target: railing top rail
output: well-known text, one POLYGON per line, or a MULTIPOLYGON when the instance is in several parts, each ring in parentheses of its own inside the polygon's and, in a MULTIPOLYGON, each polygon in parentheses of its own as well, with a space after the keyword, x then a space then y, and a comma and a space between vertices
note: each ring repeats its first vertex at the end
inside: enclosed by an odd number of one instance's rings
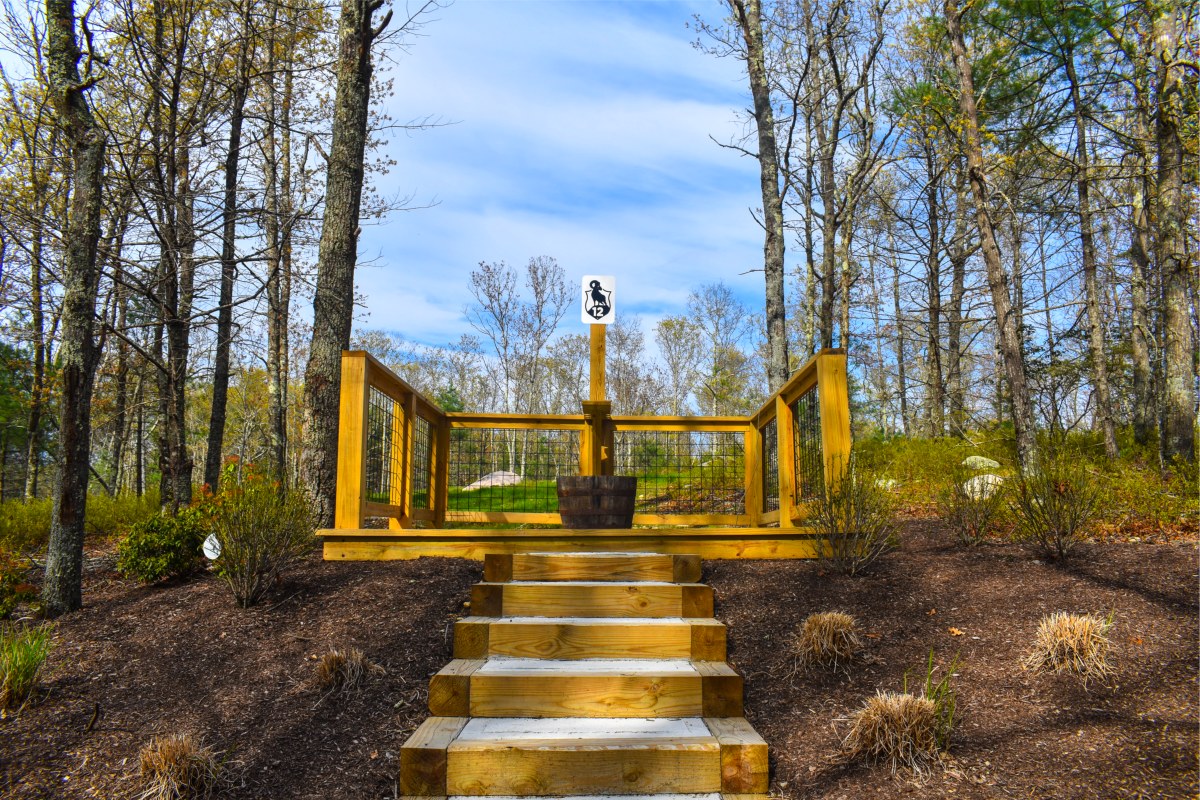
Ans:
POLYGON ((746 430, 752 419, 746 416, 655 416, 633 415, 613 415, 612 419, 618 431, 641 430, 696 432, 727 431, 739 432, 746 430))
POLYGON ((438 405, 426 397, 397 375, 368 351, 358 350, 346 350, 342 352, 343 357, 356 357, 365 359, 367 365, 366 384, 374 386, 395 399, 400 399, 400 396, 412 396, 415 400, 417 415, 438 421, 445 419, 445 414, 438 405))
POLYGON ((451 428, 528 428, 562 430, 579 430, 584 426, 586 418, 580 414, 516 414, 461 412, 446 412, 444 416, 451 428))
POLYGON ((845 348, 824 348, 814 355, 790 377, 788 381, 764 403, 757 413, 753 414, 751 418, 756 426, 760 427, 775 416, 775 403, 776 397, 782 397, 784 401, 789 403, 809 390, 817 381, 818 363, 823 357, 845 355, 845 348))

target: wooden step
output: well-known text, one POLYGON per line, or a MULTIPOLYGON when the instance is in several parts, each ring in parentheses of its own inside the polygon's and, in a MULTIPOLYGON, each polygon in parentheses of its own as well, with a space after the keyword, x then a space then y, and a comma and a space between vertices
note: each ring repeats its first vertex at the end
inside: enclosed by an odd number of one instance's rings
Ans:
POLYGON ((641 718, 676 717, 741 717, 743 686, 742 677, 723 662, 694 662, 684 659, 637 659, 555 660, 494 657, 487 660, 454 660, 431 679, 429 697, 430 713, 441 716, 546 718, 550 717, 641 718))
MULTIPOLYGON (((769 794, 743 794, 715 793, 700 794, 669 794, 665 793, 620 795, 621 800, 769 800, 769 794)), ((593 795, 550 796, 542 797, 541 800, 612 800, 613 795, 593 795)), ((438 800, 475 800, 475 796, 455 795, 438 800)), ((519 796, 491 796, 487 800, 519 800, 519 796)))
POLYGON ((564 659, 608 658, 687 658, 706 661, 723 661, 726 657, 726 627, 712 618, 656 618, 652 619, 507 617, 495 618, 471 616, 455 622, 455 658, 475 659, 493 656, 564 659))
POLYGON ((713 617, 713 597, 711 588, 703 584, 656 582, 598 582, 594 581, 562 582, 531 582, 479 583, 472 588, 471 610, 473 615, 491 617, 514 616, 571 617, 713 617))
POLYGON ((425 722, 401 749, 400 790, 404 796, 542 796, 602 794, 699 793, 763 793, 767 790, 766 745, 744 720, 676 719, 473 719, 433 717, 425 722))
POLYGON ((485 557, 484 579, 491 582, 518 581, 658 581, 688 583, 698 582, 701 574, 700 558, 695 555, 674 555, 647 553, 563 553, 489 554, 485 557))

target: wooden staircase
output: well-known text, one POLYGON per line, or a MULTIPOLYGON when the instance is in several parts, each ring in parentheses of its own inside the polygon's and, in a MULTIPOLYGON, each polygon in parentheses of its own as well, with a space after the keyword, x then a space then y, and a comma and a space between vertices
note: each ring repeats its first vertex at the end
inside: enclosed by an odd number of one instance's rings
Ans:
POLYGON ((688 795, 698 800, 768 792, 767 744, 742 717, 742 678, 726 664, 725 626, 713 619, 713 591, 701 583, 699 556, 644 553, 527 553, 486 555, 484 581, 472 588, 471 615, 455 624, 455 659, 431 678, 429 696, 431 715, 401 748, 400 790, 406 797, 560 797, 688 795))

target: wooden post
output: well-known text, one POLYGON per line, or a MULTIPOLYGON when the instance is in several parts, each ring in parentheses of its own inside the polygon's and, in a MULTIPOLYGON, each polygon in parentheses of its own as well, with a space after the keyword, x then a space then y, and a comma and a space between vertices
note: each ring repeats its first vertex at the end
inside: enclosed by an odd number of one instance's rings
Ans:
POLYGON ((367 406, 369 398, 369 386, 367 380, 367 359, 364 353, 343 352, 341 366, 341 383, 339 409, 339 441, 334 528, 345 530, 360 530, 364 524, 363 501, 366 441, 367 429, 367 406))
POLYGON ((823 353, 818 356, 817 367, 818 400, 821 422, 822 451, 824 458, 824 474, 826 485, 835 486, 849 463, 851 452, 851 441, 847 376, 847 356, 843 353, 823 353))
POLYGON ((779 474, 779 524, 781 528, 794 526, 793 519, 796 515, 794 452, 794 421, 791 409, 780 395, 775 396, 777 446, 777 458, 779 474))
POLYGON ((592 324, 590 328, 590 381, 589 400, 596 402, 606 400, 606 325, 592 324))
POLYGON ((449 463, 451 432, 449 422, 443 415, 436 429, 436 441, 434 451, 434 465, 433 492, 434 528, 445 528, 446 513, 448 509, 449 463))
POLYGON ((744 489, 745 512, 749 519, 748 524, 752 527, 758 527, 763 509, 762 436, 752 417, 744 433, 745 482, 744 489))
POLYGON ((612 442, 611 403, 607 401, 584 401, 582 405, 585 418, 585 425, 581 445, 582 454, 581 467, 581 474, 598 476, 612 473, 612 464, 609 455, 612 442))
MULTIPOLYGON (((405 467, 405 457, 406 428, 405 419, 408 407, 402 401, 392 398, 391 407, 392 415, 388 438, 389 446, 382 456, 386 460, 384 467, 389 477, 388 484, 388 505, 403 507, 408 477, 405 467)), ((389 522, 390 529, 399 529, 396 519, 392 518, 389 522)))

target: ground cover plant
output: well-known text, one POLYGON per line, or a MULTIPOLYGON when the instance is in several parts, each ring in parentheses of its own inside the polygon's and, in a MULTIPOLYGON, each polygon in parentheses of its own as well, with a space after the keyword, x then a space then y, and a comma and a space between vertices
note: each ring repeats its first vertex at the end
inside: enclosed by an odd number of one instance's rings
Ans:
POLYGON ((43 666, 52 648, 52 629, 48 626, 33 626, 29 627, 10 627, 0 628, 0 709, 11 709, 20 708, 32 698, 42 672, 43 666))
MULTIPOLYGON (((848 577, 804 561, 706 561, 703 580, 715 588, 718 618, 729 625, 730 662, 746 677, 746 715, 772 748, 771 794, 789 800, 1036 797, 1075 800, 1196 797, 1197 786, 1197 563, 1195 542, 1084 543, 1066 565, 1037 563, 1017 546, 991 543, 964 549, 942 523, 909 520, 900 527, 900 546, 865 576, 848 577), (930 650, 936 649, 939 680, 953 652, 958 654, 954 737, 939 766, 918 777, 840 757, 852 713, 877 692, 910 686, 917 695, 930 650), (1024 671, 1019 662, 1040 619, 1058 608, 1117 609, 1119 624, 1110 634, 1117 679, 1083 691, 1076 678, 1024 671), (811 614, 831 608, 855 616, 868 653, 850 672, 795 671, 795 654, 779 640, 811 614)), ((392 797, 400 745, 426 716, 427 679, 451 658, 452 620, 468 613, 469 585, 482 577, 478 562, 428 558, 407 562, 326 562, 309 552, 250 610, 236 608, 220 580, 203 572, 167 588, 145 587, 118 576, 111 551, 89 551, 85 609, 61 619, 42 680, 47 698, 0 722, 0 794, 17 800, 133 797, 143 788, 137 765, 138 750, 168 723, 235 757, 237 779, 221 795, 236 800, 330 800, 392 797), (313 677, 322 652, 351 647, 360 649, 388 671, 328 703, 313 677)))
POLYGON ((801 666, 819 666, 833 669, 846 668, 851 661, 859 655, 864 646, 855 617, 843 612, 814 612, 806 617, 797 636, 795 646, 797 656, 801 666))
POLYGON ((146 788, 138 795, 138 800, 198 800, 211 797, 220 786, 222 778, 221 755, 188 733, 175 733, 156 737, 140 750, 138 755, 139 771, 146 788))
POLYGON ((1041 619, 1032 647, 1022 662, 1026 668, 1035 671, 1067 672, 1082 678, 1085 688, 1090 680, 1105 680, 1115 671, 1110 659, 1112 647, 1110 633, 1113 626, 1113 618, 1090 614, 1085 615, 1057 612, 1041 619))

